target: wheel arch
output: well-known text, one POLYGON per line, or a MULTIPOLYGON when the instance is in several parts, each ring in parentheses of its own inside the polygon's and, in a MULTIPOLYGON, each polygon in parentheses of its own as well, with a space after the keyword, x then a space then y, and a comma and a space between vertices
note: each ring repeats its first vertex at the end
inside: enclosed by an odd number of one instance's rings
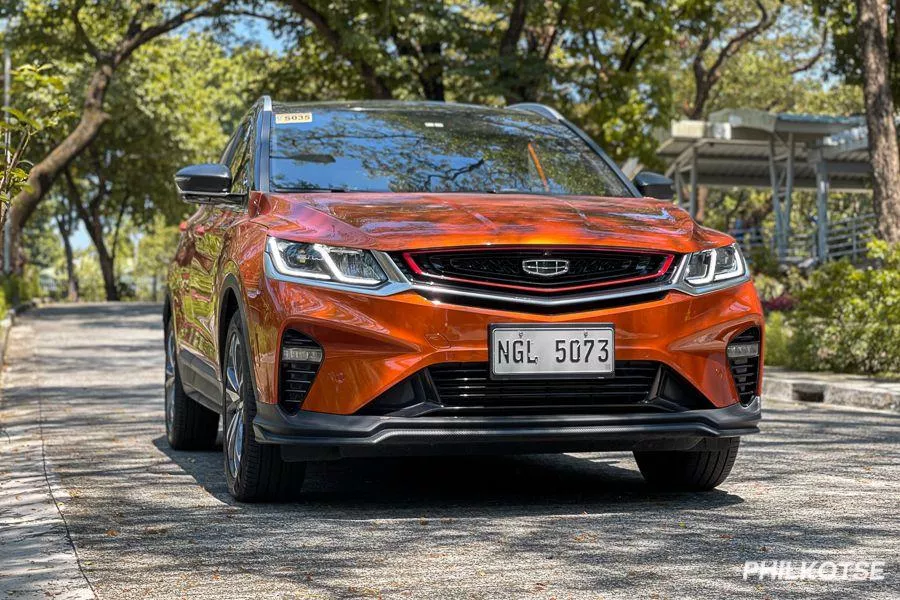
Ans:
POLYGON ((236 274, 228 273, 223 280, 219 301, 216 337, 217 347, 217 360, 220 376, 224 386, 224 351, 229 324, 234 315, 238 314, 241 320, 244 345, 247 349, 251 380, 256 397, 259 398, 260 392, 257 382, 254 355, 255 351, 250 342, 249 327, 243 293, 243 289, 236 274))

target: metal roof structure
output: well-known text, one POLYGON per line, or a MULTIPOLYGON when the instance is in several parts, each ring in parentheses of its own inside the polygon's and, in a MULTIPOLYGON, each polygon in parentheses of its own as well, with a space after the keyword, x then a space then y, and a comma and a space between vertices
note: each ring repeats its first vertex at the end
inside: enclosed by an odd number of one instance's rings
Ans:
POLYGON ((728 109, 711 114, 708 121, 685 120, 673 122, 669 130, 660 134, 657 153, 667 166, 666 174, 675 180, 679 204, 685 205, 692 214, 696 214, 698 187, 724 188, 745 187, 771 189, 775 219, 775 244, 779 257, 784 258, 788 245, 793 190, 808 189, 817 191, 817 214, 820 260, 824 258, 828 228, 827 205, 829 191, 869 192, 871 165, 868 159, 866 129, 863 117, 841 117, 801 114, 778 114, 750 109, 728 109), (690 191, 684 199, 685 187, 690 191))

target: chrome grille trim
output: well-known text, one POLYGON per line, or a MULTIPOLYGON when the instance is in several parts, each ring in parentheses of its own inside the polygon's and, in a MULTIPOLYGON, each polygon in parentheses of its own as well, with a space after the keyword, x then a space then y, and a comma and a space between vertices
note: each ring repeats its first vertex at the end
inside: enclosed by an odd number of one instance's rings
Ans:
MULTIPOLYGON (((693 296, 699 296, 712 291, 721 291, 727 288, 692 287, 681 283, 682 275, 687 265, 689 253, 681 257, 671 279, 667 282, 632 287, 604 292, 595 292, 562 298, 538 298, 521 295, 464 290, 433 284, 411 283, 396 266, 391 257, 384 252, 373 250, 373 254, 378 262, 385 267, 391 281, 378 288, 365 288, 327 281, 320 281, 283 275, 276 271, 267 251, 264 256, 264 264, 265 274, 268 279, 288 282, 294 284, 382 297, 412 291, 420 293, 439 294, 448 297, 448 302, 454 297, 458 297, 545 307, 575 306, 599 301, 623 299, 672 291, 677 291, 693 296)), ((728 287, 733 287, 750 281, 750 274, 732 281, 728 287)))

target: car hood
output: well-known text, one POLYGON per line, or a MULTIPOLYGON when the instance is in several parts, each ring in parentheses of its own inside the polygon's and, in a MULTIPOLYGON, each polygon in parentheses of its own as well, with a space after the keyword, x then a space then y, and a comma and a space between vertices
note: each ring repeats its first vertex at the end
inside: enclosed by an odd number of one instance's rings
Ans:
POLYGON ((270 234, 288 239, 390 251, 397 250, 482 245, 593 245, 688 252, 729 242, 728 236, 697 226, 687 213, 670 202, 643 198, 616 198, 534 195, 351 193, 316 193, 312 194, 275 194, 263 199, 258 217, 270 230, 270 234))

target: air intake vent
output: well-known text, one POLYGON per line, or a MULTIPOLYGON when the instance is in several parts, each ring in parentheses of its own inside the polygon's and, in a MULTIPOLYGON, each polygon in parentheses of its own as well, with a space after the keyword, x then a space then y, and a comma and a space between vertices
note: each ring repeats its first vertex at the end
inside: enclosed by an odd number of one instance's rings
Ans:
POLYGON ((359 414, 382 415, 401 414, 405 417, 432 415, 464 415, 501 416, 584 414, 598 414, 673 411, 712 408, 711 403, 679 376, 665 366, 653 361, 616 361, 615 377, 604 379, 593 378, 565 379, 490 379, 489 364, 484 362, 434 364, 391 388, 360 410, 359 414))
POLYGON ((579 405, 614 404, 633 404, 649 399, 653 383, 660 365, 650 361, 617 361, 615 378, 599 379, 493 380, 489 378, 487 363, 463 363, 435 365, 430 368, 430 373, 442 405, 455 407, 488 406, 494 407, 509 406, 579 405))
POLYGON ((280 364, 280 392, 279 401, 283 409, 289 412, 295 412, 299 409, 306 397, 312 385, 323 358, 323 352, 320 346, 312 339, 296 331, 288 330, 283 337, 280 364))
POLYGON ((728 347, 729 364, 740 402, 745 405, 750 403, 757 394, 758 389, 761 333, 757 326, 744 331, 730 341, 728 347))

